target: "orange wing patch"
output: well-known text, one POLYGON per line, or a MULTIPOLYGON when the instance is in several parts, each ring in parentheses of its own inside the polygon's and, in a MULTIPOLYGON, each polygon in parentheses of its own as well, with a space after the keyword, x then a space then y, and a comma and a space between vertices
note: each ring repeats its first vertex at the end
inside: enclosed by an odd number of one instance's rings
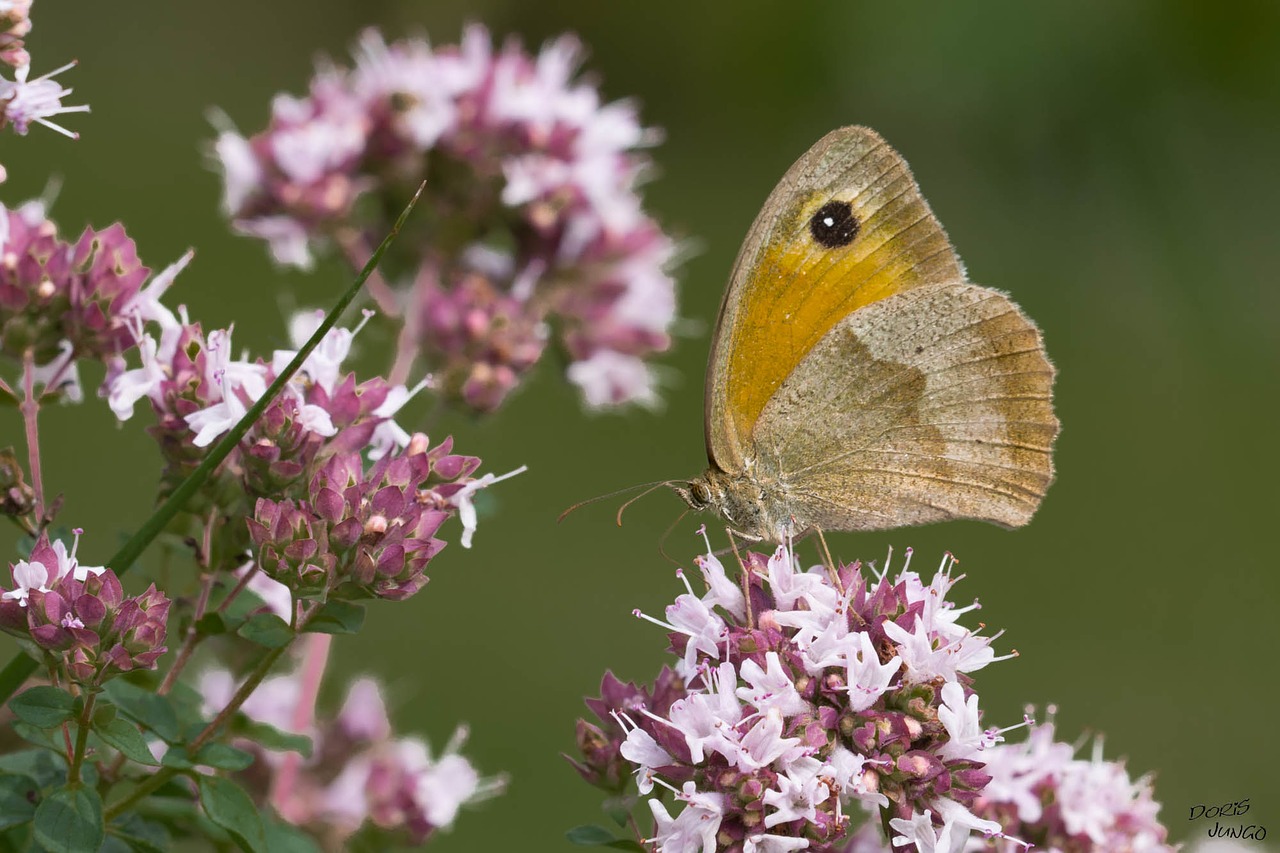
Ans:
POLYGON ((739 260, 740 291, 727 300, 715 352, 723 358, 724 401, 733 436, 740 447, 751 447, 750 435, 766 403, 805 355, 843 318, 867 305, 904 290, 932 283, 964 280, 964 271, 944 232, 921 195, 903 159, 870 130, 852 128, 830 134, 794 166, 761 212, 772 219, 754 248, 749 242, 739 260), (846 202, 856 220, 857 233, 847 245, 823 245, 814 219, 835 202, 846 202))

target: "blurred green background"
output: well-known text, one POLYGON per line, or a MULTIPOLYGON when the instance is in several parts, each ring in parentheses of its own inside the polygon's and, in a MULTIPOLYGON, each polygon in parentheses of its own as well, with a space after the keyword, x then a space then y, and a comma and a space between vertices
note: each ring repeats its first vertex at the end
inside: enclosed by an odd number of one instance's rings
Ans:
MULTIPOLYGON (((198 255, 171 295, 209 328, 235 322, 237 344, 263 353, 283 341, 282 309, 329 301, 348 277, 336 264, 307 275, 274 271, 262 244, 231 236, 217 209, 221 182, 205 165, 206 108, 219 105, 248 133, 263 127, 272 93, 304 90, 316 54, 341 55, 362 26, 380 24, 390 36, 422 31, 445 44, 471 19, 534 44, 568 29, 582 36, 607 97, 637 97, 646 123, 666 129, 649 206, 672 230, 701 248, 679 271, 686 333, 665 363, 665 411, 587 417, 550 363, 496 418, 447 422, 459 445, 497 473, 528 463, 529 473, 501 486, 469 552, 454 545, 432 564, 432 584, 407 604, 377 604, 363 634, 335 645, 335 675, 369 671, 391 685, 396 723, 441 745, 459 720, 473 727, 469 753, 484 770, 511 773, 510 791, 436 841, 434 850, 564 850, 563 830, 600 819, 597 796, 558 755, 573 748, 573 723, 604 669, 647 680, 664 660, 662 632, 631 617, 632 607, 656 614, 681 589, 655 543, 681 507, 668 493, 638 503, 618 530, 609 501, 555 524, 559 509, 623 485, 702 472, 702 372, 715 310, 738 244, 764 198, 790 162, 828 129, 855 122, 875 127, 904 154, 976 281, 1008 290, 1039 323, 1058 368, 1059 478, 1032 525, 1013 534, 971 522, 830 540, 840 557, 881 557, 887 545, 915 547, 924 569, 949 548, 968 574, 955 595, 983 599, 982 619, 1022 656, 982 671, 977 681, 989 723, 1016 722, 1025 703, 1058 703, 1062 736, 1105 732, 1107 755, 1125 756, 1135 776, 1152 771, 1173 839, 1190 838, 1189 806, 1252 797, 1252 821, 1280 825, 1280 739, 1272 722, 1277 699, 1277 437, 1280 150, 1280 5, 1273 2, 1116 2, 939 4, 650 3, 390 2, 39 3, 29 43, 39 73, 76 56, 82 65, 62 78, 94 112, 70 118, 78 143, 38 128, 26 138, 0 135, 6 204, 38 194, 51 174, 65 180, 54 214, 65 232, 122 219, 147 263, 159 268, 193 245, 198 255)), ((67 494, 63 521, 89 530, 81 555, 98 562, 148 513, 158 466, 140 417, 119 430, 106 407, 95 400, 46 415, 47 488, 67 494)), ((700 546, 689 520, 667 545, 686 565, 700 546)), ((382 363, 381 341, 364 338, 365 367, 382 363)), ((7 441, 21 442, 16 419, 6 412, 7 441)))

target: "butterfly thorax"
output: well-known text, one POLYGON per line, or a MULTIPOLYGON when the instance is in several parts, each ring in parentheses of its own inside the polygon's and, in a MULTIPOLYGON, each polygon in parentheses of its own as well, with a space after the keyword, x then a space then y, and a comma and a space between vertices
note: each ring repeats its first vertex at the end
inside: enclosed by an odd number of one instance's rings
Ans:
POLYGON ((775 480, 760 480, 750 472, 730 473, 712 466, 701 476, 673 488, 691 508, 698 511, 709 510, 715 512, 742 538, 757 541, 784 541, 787 536, 808 526, 794 516, 782 484, 775 480))

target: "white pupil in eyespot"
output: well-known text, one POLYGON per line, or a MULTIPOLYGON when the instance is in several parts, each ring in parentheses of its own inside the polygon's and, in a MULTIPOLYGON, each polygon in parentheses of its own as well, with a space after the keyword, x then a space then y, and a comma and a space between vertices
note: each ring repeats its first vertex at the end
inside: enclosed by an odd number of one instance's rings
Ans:
POLYGON ((835 221, 833 217, 828 216, 823 219, 823 224, 829 227, 833 226, 835 221))

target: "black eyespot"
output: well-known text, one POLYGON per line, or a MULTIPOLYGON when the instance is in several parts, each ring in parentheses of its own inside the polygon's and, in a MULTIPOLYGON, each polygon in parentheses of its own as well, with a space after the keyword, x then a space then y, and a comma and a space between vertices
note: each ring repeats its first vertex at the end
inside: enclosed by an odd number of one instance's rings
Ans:
POLYGON ((813 238, 821 245, 828 248, 835 248, 848 245, 854 240, 858 233, 860 225, 852 210, 851 203, 842 201, 832 201, 819 208, 810 219, 809 226, 813 238))

